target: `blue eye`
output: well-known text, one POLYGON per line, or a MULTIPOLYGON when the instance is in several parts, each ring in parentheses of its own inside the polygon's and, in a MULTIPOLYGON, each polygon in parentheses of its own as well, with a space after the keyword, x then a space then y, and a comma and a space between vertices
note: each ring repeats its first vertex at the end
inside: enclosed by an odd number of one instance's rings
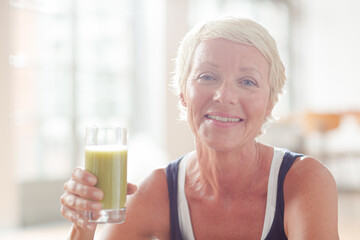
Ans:
POLYGON ((210 75, 206 74, 201 74, 203 75, 200 75, 198 79, 204 81, 211 81, 216 80, 216 78, 210 75))
POLYGON ((257 86, 257 83, 255 81, 248 79, 246 79, 241 82, 241 83, 246 86, 257 86))

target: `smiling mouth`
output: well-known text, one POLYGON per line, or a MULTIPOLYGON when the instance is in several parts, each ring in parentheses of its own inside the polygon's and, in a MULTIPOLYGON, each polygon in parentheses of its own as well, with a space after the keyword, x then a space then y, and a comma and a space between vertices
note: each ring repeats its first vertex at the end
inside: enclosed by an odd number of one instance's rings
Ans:
POLYGON ((244 120, 240 118, 237 118, 223 117, 210 115, 205 115, 207 118, 212 119, 223 122, 240 122, 244 120))

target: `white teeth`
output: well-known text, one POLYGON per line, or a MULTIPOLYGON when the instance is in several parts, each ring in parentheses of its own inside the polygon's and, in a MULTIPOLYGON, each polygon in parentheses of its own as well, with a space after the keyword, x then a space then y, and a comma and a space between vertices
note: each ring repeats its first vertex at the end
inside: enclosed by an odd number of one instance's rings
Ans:
POLYGON ((208 118, 213 119, 218 121, 227 122, 238 122, 243 120, 239 118, 233 118, 223 117, 217 116, 207 115, 208 118))

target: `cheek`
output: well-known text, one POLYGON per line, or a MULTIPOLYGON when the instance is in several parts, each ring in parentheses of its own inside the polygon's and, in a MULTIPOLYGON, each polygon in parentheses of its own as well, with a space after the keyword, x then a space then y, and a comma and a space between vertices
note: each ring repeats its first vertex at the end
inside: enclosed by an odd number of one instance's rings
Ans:
POLYGON ((245 98, 242 100, 244 108, 248 117, 255 117, 259 119, 264 120, 265 118, 268 114, 268 104, 269 104, 267 96, 262 96, 256 95, 258 96, 254 96, 246 98, 245 98))
POLYGON ((187 97, 187 111, 188 121, 189 121, 193 122, 200 111, 202 103, 201 104, 201 99, 199 96, 199 95, 188 92, 187 97))
POLYGON ((196 93, 191 87, 187 87, 186 95, 186 99, 187 117, 188 122, 191 126, 193 123, 193 121, 194 115, 196 111, 196 101, 197 101, 196 97, 197 97, 196 93))
POLYGON ((187 105, 189 109, 192 108, 199 108, 204 104, 206 100, 206 96, 205 91, 202 91, 201 88, 196 87, 198 86, 189 86, 187 89, 186 99, 187 101, 187 105))
POLYGON ((207 103, 208 98, 204 91, 200 91, 200 90, 193 86, 187 88, 186 100, 187 106, 187 117, 188 123, 194 132, 194 128, 198 128, 201 124, 202 119, 207 103))

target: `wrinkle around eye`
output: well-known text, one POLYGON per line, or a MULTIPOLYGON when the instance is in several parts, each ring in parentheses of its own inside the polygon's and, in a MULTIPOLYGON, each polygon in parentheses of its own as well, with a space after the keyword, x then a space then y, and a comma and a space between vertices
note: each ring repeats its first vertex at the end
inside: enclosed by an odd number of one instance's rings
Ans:
POLYGON ((215 80, 215 77, 212 76, 207 74, 202 74, 204 75, 200 75, 198 79, 202 80, 207 81, 215 80))
POLYGON ((243 84, 249 86, 258 86, 257 82, 249 79, 246 79, 242 81, 243 84))
POLYGON ((204 72, 202 73, 197 75, 196 80, 197 82, 208 83, 215 82, 219 79, 218 78, 214 73, 208 72, 204 72))
POLYGON ((251 88, 255 87, 259 87, 259 85, 257 81, 253 79, 249 78, 243 78, 245 79, 240 79, 239 82, 239 84, 245 87, 251 88))

